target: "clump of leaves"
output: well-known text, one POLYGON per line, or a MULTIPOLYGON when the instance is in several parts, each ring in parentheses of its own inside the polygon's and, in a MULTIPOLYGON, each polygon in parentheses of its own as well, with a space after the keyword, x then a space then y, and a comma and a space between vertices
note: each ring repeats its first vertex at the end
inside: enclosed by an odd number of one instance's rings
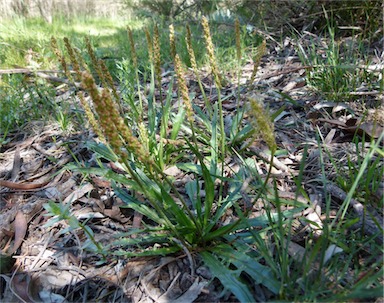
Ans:
MULTIPOLYGON (((127 256, 170 254, 182 250, 191 254, 198 252, 213 274, 242 301, 252 301, 252 294, 246 283, 242 282, 241 275, 245 273, 277 294, 279 286, 270 270, 255 260, 251 261, 253 268, 244 266, 252 260, 241 236, 236 241, 227 237, 232 233, 254 223, 249 222, 248 211, 240 205, 244 204, 242 190, 244 177, 250 174, 245 167, 232 177, 226 176, 227 167, 224 161, 229 151, 229 139, 225 133, 223 112, 220 95, 222 80, 215 58, 214 49, 207 19, 203 19, 204 35, 214 81, 218 94, 218 101, 213 103, 206 99, 210 106, 205 112, 192 104, 189 91, 185 81, 185 72, 177 51, 177 46, 171 35, 175 71, 180 98, 178 111, 172 110, 172 83, 164 100, 161 93, 159 33, 156 26, 152 36, 147 28, 146 33, 151 66, 151 82, 148 95, 142 99, 135 47, 130 28, 128 32, 133 63, 121 65, 122 77, 127 69, 134 67, 137 87, 136 92, 131 88, 123 99, 127 100, 129 105, 129 113, 125 114, 127 109, 116 95, 116 91, 111 85, 108 72, 94 55, 89 40, 86 43, 93 67, 104 87, 100 92, 94 78, 67 39, 65 43, 70 61, 76 72, 76 79, 91 97, 93 106, 87 105, 84 96, 80 93, 80 99, 90 123, 100 137, 101 143, 87 143, 88 148, 93 151, 100 157, 116 163, 127 175, 117 175, 102 167, 91 170, 103 175, 107 174, 114 184, 114 191, 125 203, 125 207, 130 208, 150 219, 153 223, 119 236, 112 246, 121 248, 115 254, 127 256), (184 195, 169 176, 164 173, 164 169, 175 164, 180 169, 189 173, 194 178, 185 184, 184 195), (234 209, 235 217, 229 224, 222 224, 223 217, 229 209, 234 209), (156 89, 160 92, 159 96, 155 93, 156 89), (161 248, 153 246, 160 243, 161 248), (222 267, 223 261, 228 266, 222 267)), ((260 127, 260 133, 267 136, 266 142, 271 145, 273 154, 275 148, 273 128, 260 127)), ((270 121, 269 117, 259 106, 248 106, 256 118, 262 115, 262 121, 270 121)), ((195 62, 190 33, 186 38, 191 62, 195 62)), ((266 179, 258 191, 254 191, 252 195, 261 196, 266 179)), ((257 220, 261 224, 266 224, 268 218, 264 217, 257 220)), ((87 168, 76 167, 70 167, 87 173, 87 168)), ((62 64, 66 61, 59 54, 59 59, 62 64)), ((197 66, 193 67, 197 76, 197 66)))

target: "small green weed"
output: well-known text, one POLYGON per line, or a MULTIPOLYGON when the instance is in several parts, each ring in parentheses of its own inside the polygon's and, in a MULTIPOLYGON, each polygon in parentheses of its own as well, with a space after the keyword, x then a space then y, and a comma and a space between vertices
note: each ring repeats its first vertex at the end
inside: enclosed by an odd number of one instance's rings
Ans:
POLYGON ((0 134, 3 135, 7 132, 15 129, 30 121, 37 119, 46 114, 51 113, 54 107, 52 101, 55 95, 55 91, 51 88, 41 83, 28 83, 23 75, 11 75, 7 76, 3 76, 0 85, 0 114, 2 118, 0 121, 0 134))
POLYGON ((362 38, 355 40, 338 41, 335 36, 335 28, 331 20, 333 19, 327 17, 328 23, 327 29, 328 33, 327 41, 313 41, 309 47, 305 47, 299 43, 299 55, 304 65, 312 67, 307 74, 308 84, 321 94, 322 94, 329 100, 333 100, 339 102, 357 99, 353 94, 363 85, 370 90, 380 89, 381 83, 379 79, 379 74, 368 71, 369 61, 365 58, 366 50, 362 38))
POLYGON ((79 231, 79 230, 83 231, 86 236, 87 240, 81 245, 81 249, 83 249, 97 253, 105 257, 107 253, 105 249, 95 238, 92 229, 87 226, 87 221, 81 223, 70 211, 70 203, 66 205, 59 203, 50 202, 43 207, 48 211, 48 216, 52 216, 45 225, 45 227, 50 227, 61 221, 68 223, 68 227, 62 230, 61 233, 64 234, 68 232, 74 233, 79 231))

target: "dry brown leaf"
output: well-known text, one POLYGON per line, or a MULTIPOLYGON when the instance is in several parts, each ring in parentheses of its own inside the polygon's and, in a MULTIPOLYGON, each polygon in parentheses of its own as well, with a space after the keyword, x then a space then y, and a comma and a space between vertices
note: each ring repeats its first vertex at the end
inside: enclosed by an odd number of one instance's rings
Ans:
POLYGON ((12 166, 11 180, 14 181, 16 180, 18 175, 20 171, 21 164, 20 153, 20 146, 17 146, 14 156, 13 167, 12 166))
POLYGON ((324 141, 326 145, 327 144, 330 144, 332 141, 336 133, 336 129, 334 128, 332 129, 331 129, 329 133, 327 135, 324 141))
POLYGON ((292 241, 289 241, 288 244, 288 253, 292 258, 294 260, 297 262, 305 262, 304 258, 306 257, 306 249, 300 245, 292 241))
POLYGON ((8 188, 20 190, 29 190, 38 189, 43 187, 49 183, 49 181, 47 181, 43 183, 31 183, 25 184, 8 181, 4 180, 0 180, 0 186, 8 187, 8 188))
POLYGON ((34 303, 35 301, 31 299, 28 293, 28 290, 30 282, 30 277, 25 274, 17 274, 10 278, 5 275, 0 275, 6 282, 6 286, 2 295, 2 302, 29 302, 34 303))
POLYGON ((69 195, 67 196, 63 202, 63 204, 71 203, 77 200, 82 197, 89 192, 94 188, 92 184, 88 183, 83 186, 79 188, 78 188, 69 195))
POLYGON ((349 129, 353 132, 358 131, 356 132, 360 135, 366 134, 370 137, 376 139, 380 137, 384 130, 384 128, 377 124, 378 123, 370 122, 365 122, 361 123, 358 119, 353 118, 346 121, 347 129, 348 130, 349 129))
POLYGON ((28 225, 27 220, 24 215, 20 210, 16 214, 14 222, 15 237, 14 244, 12 248, 9 253, 11 254, 15 253, 22 243, 27 231, 27 227, 28 225))
POLYGON ((318 119, 317 121, 329 123, 330 124, 336 126, 345 131, 353 134, 355 133, 361 136, 367 135, 368 137, 376 139, 380 137, 384 130, 381 126, 376 123, 370 122, 366 122, 360 123, 359 124, 357 119, 351 119, 344 123, 338 120, 330 119, 318 119))

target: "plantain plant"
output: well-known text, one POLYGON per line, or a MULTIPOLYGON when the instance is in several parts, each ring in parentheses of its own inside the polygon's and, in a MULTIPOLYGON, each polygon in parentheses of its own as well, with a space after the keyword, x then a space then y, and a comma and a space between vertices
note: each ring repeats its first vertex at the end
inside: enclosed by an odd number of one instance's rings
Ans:
MULTIPOLYGON (((259 262, 260 256, 256 256, 252 240, 261 247, 266 244, 254 228, 279 225, 283 231, 285 219, 293 215, 292 211, 268 214, 255 218, 249 218, 253 203, 266 196, 269 175, 263 179, 259 175, 252 162, 246 155, 243 141, 251 142, 256 135, 261 135, 270 149, 272 158, 277 148, 270 117, 258 100, 251 98, 245 106, 250 114, 248 120, 240 121, 245 112, 238 115, 230 133, 226 132, 221 92, 222 85, 226 80, 220 73, 207 19, 203 18, 202 24, 208 57, 218 100, 213 102, 203 89, 194 57, 194 52, 190 30, 187 25, 186 45, 193 71, 199 83, 205 106, 201 107, 194 104, 186 82, 186 73, 179 56, 173 25, 170 29, 170 44, 175 74, 167 91, 163 95, 159 31, 155 25, 152 35, 149 28, 145 30, 150 64, 149 89, 143 88, 138 67, 134 40, 130 28, 128 32, 131 59, 120 63, 120 78, 123 88, 119 94, 102 62, 95 57, 90 40, 85 41, 92 66, 87 66, 79 54, 75 52, 68 38, 65 42, 70 62, 76 73, 71 80, 81 82, 81 87, 91 99, 89 104, 83 92, 79 93, 80 100, 90 123, 98 137, 98 142, 86 142, 87 146, 99 159, 103 158, 116 164, 125 174, 118 174, 103 166, 90 168, 72 164, 66 167, 87 174, 93 173, 101 175, 112 181, 114 191, 127 207, 148 218, 151 223, 142 222, 142 227, 130 229, 127 233, 117 235, 115 240, 103 250, 126 257, 170 254, 184 250, 190 257, 192 272, 194 272, 193 256, 201 258, 216 278, 242 302, 255 301, 250 286, 245 282, 247 277, 269 289, 273 294, 278 294, 282 286, 273 267, 268 267, 259 262), (175 180, 163 171, 174 165, 192 177, 182 188, 176 186, 175 180), (239 169, 235 171, 229 166, 229 158, 239 163, 239 169), (178 101, 173 100, 173 87, 177 85, 178 101), (90 71, 93 70, 103 88, 99 89, 96 78, 90 71), (232 212, 231 220, 225 222, 228 212, 232 212), (178 105, 175 110, 174 101, 178 105)), ((56 41, 52 37, 52 46, 64 69, 68 69, 64 55, 58 50, 56 41)), ((77 228, 86 228, 89 241, 100 251, 89 228, 81 224, 71 224, 77 228)), ((236 30, 236 46, 240 49, 240 31, 236 30)), ((259 64, 262 53, 257 53, 255 63, 259 64)), ((67 212, 61 219, 72 218, 67 212)), ((264 42, 258 51, 265 51, 264 42)), ((51 205, 48 209, 61 210, 51 205)))

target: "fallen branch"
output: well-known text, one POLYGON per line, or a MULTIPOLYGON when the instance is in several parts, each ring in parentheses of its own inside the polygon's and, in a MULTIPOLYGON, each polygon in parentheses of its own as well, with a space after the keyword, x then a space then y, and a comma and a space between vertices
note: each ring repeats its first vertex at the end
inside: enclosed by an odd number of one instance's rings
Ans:
POLYGON ((14 69, 4 69, 0 70, 0 74, 25 74, 42 73, 63 73, 63 71, 59 70, 36 70, 25 68, 16 68, 14 69))
POLYGON ((258 78, 255 79, 259 80, 264 80, 277 76, 281 76, 279 75, 294 73, 304 69, 309 70, 314 68, 314 66, 299 66, 301 67, 293 68, 289 68, 285 69, 272 73, 262 76, 258 78))
POLYGON ((70 86, 74 86, 77 88, 81 88, 81 84, 78 82, 73 82, 68 80, 68 79, 51 76, 45 74, 40 72, 36 72, 35 75, 46 80, 53 82, 62 83, 66 84, 70 86))
MULTIPOLYGON (((359 219, 357 226, 361 228, 367 235, 372 236, 376 235, 380 233, 382 234, 378 238, 377 236, 375 240, 383 244, 382 230, 377 226, 383 226, 383 218, 376 214, 369 214, 365 209, 363 204, 352 198, 349 203, 353 208, 359 219)), ((326 190, 333 196, 342 201, 346 200, 347 193, 334 184, 330 183, 326 183, 326 190)))
MULTIPOLYGON (((70 81, 67 79, 49 75, 47 74, 56 73, 63 73, 63 71, 59 70, 34 70, 26 68, 15 68, 17 69, 12 69, 0 70, 0 75, 3 74, 23 74, 31 76, 36 76, 44 79, 51 82, 62 83, 66 84, 70 86, 74 86, 77 88, 81 88, 81 84, 78 82, 74 82, 70 81)), ((71 71, 71 73, 76 73, 73 71, 71 71)))
MULTIPOLYGON (((311 66, 305 65, 306 66, 302 66, 293 68, 289 68, 285 69, 256 78, 259 80, 264 80, 277 76, 281 76, 279 75, 294 73, 304 69, 309 70, 319 68, 335 68, 335 67, 352 70, 357 69, 368 70, 366 71, 374 73, 378 73, 382 72, 381 66, 377 67, 375 66, 377 65, 366 66, 362 65, 356 66, 348 66, 326 65, 315 65, 311 66)), ((376 94, 376 92, 375 92, 371 94, 376 94)))

